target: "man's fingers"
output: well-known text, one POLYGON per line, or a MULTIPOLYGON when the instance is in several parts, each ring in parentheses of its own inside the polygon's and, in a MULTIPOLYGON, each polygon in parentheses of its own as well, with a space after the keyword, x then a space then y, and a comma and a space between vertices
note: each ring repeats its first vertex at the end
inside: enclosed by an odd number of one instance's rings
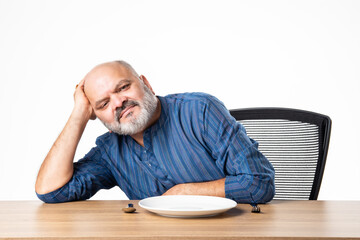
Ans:
POLYGON ((85 80, 85 78, 83 79, 76 85, 75 89, 77 89, 79 87, 83 88, 85 80))
POLYGON ((95 120, 97 118, 95 114, 95 112, 91 105, 89 100, 86 95, 84 89, 85 78, 84 77, 76 86, 76 88, 74 94, 75 105, 80 106, 88 113, 90 113, 90 118, 91 120, 95 120))

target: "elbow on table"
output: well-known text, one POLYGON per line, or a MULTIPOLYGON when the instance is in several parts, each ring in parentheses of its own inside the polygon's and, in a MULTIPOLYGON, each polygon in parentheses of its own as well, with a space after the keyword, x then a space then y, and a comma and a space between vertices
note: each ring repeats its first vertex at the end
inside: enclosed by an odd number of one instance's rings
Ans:
POLYGON ((256 194, 254 195, 258 197, 254 197, 255 199, 253 200, 257 203, 265 203, 269 202, 274 198, 275 194, 275 185, 273 181, 269 183, 258 193, 260 194, 256 194))
POLYGON ((36 194, 39 199, 40 200, 45 203, 57 203, 54 199, 47 197, 47 194, 40 194, 35 191, 36 194))
POLYGON ((249 191, 248 194, 249 194, 245 201, 239 201, 240 203, 259 204, 264 204, 270 202, 273 198, 275 194, 275 191, 273 187, 271 186, 270 186, 266 189, 262 189, 254 191, 249 191))
POLYGON ((239 177, 244 182, 243 176, 227 177, 227 184, 225 184, 225 193, 226 197, 234 200, 239 203, 250 203, 261 204, 269 202, 272 200, 275 194, 275 187, 274 180, 271 176, 267 175, 268 176, 256 177, 247 176, 248 185, 244 187, 240 184, 239 177))
POLYGON ((55 203, 57 202, 53 196, 51 196, 51 191, 47 191, 47 190, 40 187, 39 184, 36 184, 35 187, 35 193, 39 199, 45 203, 55 203))
POLYGON ((69 182, 72 176, 68 176, 68 177, 55 181, 52 179, 46 179, 38 177, 35 184, 35 192, 38 198, 42 201, 46 203, 54 203, 68 201, 65 197, 64 193, 68 191, 69 190, 66 186, 69 182))
POLYGON ((35 189, 35 192, 37 196, 39 199, 40 200, 45 203, 59 203, 73 201, 72 199, 71 199, 63 193, 62 189, 60 189, 47 193, 42 194, 38 193, 35 189))
POLYGON ((53 191, 55 190, 50 188, 48 188, 50 187, 45 184, 43 184, 39 181, 37 181, 35 185, 35 192, 39 199, 45 202, 43 196, 46 196, 53 191))
POLYGON ((254 190, 252 194, 255 199, 253 200, 257 203, 265 203, 269 202, 274 198, 275 194, 275 171, 269 171, 268 173, 264 174, 257 178, 257 187, 258 191, 254 190))
POLYGON ((65 191, 66 193, 66 188, 65 190, 63 185, 63 187, 55 188, 44 188, 39 185, 41 184, 36 184, 35 187, 35 192, 38 198, 45 203, 59 203, 69 201, 69 199, 67 199, 64 193, 65 191))
POLYGON ((258 182, 258 186, 256 191, 255 189, 251 194, 255 203, 265 203, 269 202, 274 198, 275 194, 275 187, 274 174, 268 174, 268 175, 258 182))

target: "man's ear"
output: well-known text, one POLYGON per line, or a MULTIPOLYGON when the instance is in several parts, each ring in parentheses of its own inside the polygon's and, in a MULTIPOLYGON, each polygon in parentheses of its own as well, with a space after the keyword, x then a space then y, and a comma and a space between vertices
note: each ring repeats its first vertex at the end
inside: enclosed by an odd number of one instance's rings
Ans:
POLYGON ((148 81, 144 75, 140 75, 140 77, 139 77, 144 83, 151 91, 155 96, 155 93, 152 88, 148 81))

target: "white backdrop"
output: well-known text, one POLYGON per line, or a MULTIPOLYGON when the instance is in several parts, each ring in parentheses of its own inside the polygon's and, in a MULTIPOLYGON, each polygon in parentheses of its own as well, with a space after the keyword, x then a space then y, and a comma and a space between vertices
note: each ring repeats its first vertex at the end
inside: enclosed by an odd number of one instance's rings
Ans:
MULTIPOLYGON (((73 107, 73 93, 75 86, 94 65, 111 60, 123 59, 132 64, 139 74, 145 75, 158 95, 165 95, 170 93, 202 91, 212 94, 222 100, 228 108, 257 107, 286 107, 303 109, 329 115, 333 121, 331 142, 319 199, 360 199, 360 176, 359 137, 360 67, 360 1, 321 1, 317 0, 305 1, 221 1, 183 1, 119 1, 76 1, 0 0, 0 101, 1 105, 0 132, 0 200, 28 200, 37 199, 33 189, 38 169, 54 141, 62 129, 73 107)), ((107 130, 97 120, 89 123, 78 148, 76 159, 80 158, 94 145, 96 137, 107 130)), ((118 187, 107 191, 101 191, 92 199, 127 199, 118 187)))

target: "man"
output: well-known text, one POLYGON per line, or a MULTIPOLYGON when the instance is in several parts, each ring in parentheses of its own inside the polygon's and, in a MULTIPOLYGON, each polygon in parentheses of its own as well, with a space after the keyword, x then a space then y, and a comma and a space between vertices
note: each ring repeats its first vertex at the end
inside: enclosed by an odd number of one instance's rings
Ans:
POLYGON ((203 93, 193 93, 175 94, 164 97, 156 96, 145 76, 139 76, 129 64, 123 61, 103 63, 92 69, 78 85, 74 94, 75 105, 67 123, 46 157, 39 171, 35 187, 38 197, 45 202, 61 202, 88 199, 101 189, 108 189, 118 185, 130 199, 141 199, 152 196, 165 195, 207 195, 225 197, 244 203, 266 203, 274 197, 274 170, 271 164, 258 150, 258 144, 247 136, 244 127, 236 121, 222 103, 214 97, 203 93), (76 148, 88 121, 98 117, 110 131, 97 138, 96 146, 78 162, 72 163, 76 148))

